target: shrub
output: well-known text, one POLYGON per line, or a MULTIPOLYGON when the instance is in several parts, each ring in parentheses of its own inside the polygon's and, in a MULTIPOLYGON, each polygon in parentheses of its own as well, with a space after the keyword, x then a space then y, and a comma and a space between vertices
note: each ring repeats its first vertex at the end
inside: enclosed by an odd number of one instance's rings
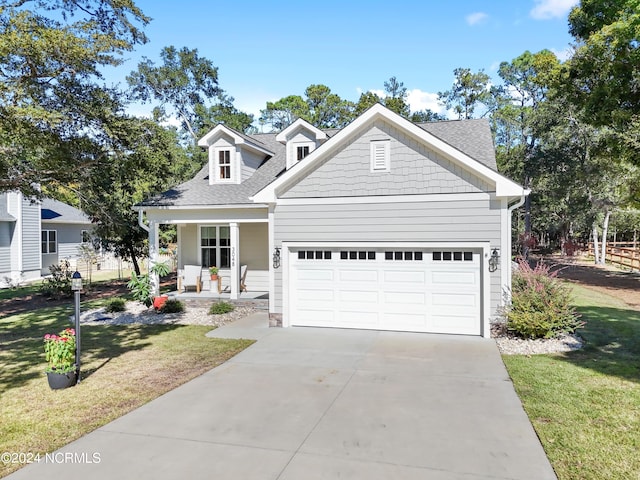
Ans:
POLYGON ((72 296, 71 282, 72 272, 70 264, 67 260, 63 260, 57 265, 51 265, 49 268, 51 276, 44 280, 40 287, 41 292, 46 296, 58 299, 70 297, 72 296))
POLYGON ((183 312, 185 308, 183 303, 181 301, 173 299, 168 299, 164 304, 158 311, 160 313, 179 313, 183 312))
MULTIPOLYGON (((136 273, 132 272, 130 281, 128 282, 127 287, 131 292, 133 299, 142 303, 147 307, 151 306, 153 302, 152 295, 152 290, 151 279, 149 274, 136 275, 136 273)), ((166 275, 171 271, 168 265, 164 263, 156 263, 151 268, 151 273, 154 273, 161 277, 166 275)))
POLYGON ((564 333, 573 333, 578 328, 583 326, 579 315, 571 305, 572 298, 570 288, 557 279, 557 274, 550 271, 550 267, 539 263, 532 269, 527 261, 521 260, 513 276, 511 305, 505 308, 503 313, 507 316, 507 330, 523 338, 552 338, 564 333))
POLYGON ((211 305, 209 310, 209 314, 216 315, 228 313, 234 310, 234 305, 230 303, 222 301, 220 301, 211 305))
POLYGON ((114 298, 109 300, 108 300, 105 307, 105 311, 109 313, 125 311, 126 307, 126 301, 121 298, 114 298))

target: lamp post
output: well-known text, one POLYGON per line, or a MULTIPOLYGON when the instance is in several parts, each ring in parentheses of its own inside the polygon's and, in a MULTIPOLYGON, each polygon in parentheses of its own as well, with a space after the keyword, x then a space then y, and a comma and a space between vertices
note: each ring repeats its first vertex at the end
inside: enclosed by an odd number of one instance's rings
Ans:
POLYGON ((77 383, 80 383, 80 359, 81 345, 80 322, 80 295, 82 287, 82 279, 81 275, 77 270, 72 274, 71 283, 71 288, 74 293, 75 307, 75 320, 76 342, 76 356, 75 360, 76 364, 77 383))

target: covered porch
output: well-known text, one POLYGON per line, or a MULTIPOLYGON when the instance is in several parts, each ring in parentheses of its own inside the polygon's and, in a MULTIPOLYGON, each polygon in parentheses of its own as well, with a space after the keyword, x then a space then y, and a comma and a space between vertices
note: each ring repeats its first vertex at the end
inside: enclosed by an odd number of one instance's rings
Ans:
POLYGON ((179 289, 174 294, 180 298, 205 298, 237 300, 243 298, 268 298, 269 286, 269 234, 267 208, 252 205, 239 208, 215 207, 204 209, 169 209, 155 208, 145 211, 148 224, 140 223, 149 231, 149 256, 151 266, 158 261, 159 246, 158 237, 160 224, 175 224, 177 228, 177 252, 176 250, 179 289), (220 280, 212 280, 209 271, 209 267, 217 267, 220 280), (186 278, 186 271, 190 271, 190 279, 186 278), (197 282, 192 279, 194 275, 199 278, 197 282))

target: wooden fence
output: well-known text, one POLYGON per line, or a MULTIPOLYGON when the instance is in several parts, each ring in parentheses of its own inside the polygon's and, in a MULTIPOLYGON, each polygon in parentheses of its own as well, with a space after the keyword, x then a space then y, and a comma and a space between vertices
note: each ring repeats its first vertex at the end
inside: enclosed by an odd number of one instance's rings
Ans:
MULTIPOLYGON (((606 261, 633 270, 640 270, 640 249, 635 242, 607 242, 606 247, 606 261)), ((588 254, 594 256, 593 242, 588 244, 588 254)), ((598 247, 601 253, 601 243, 598 247)))

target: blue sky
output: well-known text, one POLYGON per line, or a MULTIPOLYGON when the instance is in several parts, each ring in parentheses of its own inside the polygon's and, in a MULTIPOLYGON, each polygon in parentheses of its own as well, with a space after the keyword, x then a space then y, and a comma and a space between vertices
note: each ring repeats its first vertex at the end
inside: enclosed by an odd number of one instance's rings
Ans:
POLYGON ((547 48, 562 56, 566 55, 572 39, 568 33, 567 14, 577 0, 463 0, 449 1, 427 0, 366 1, 326 0, 322 2, 247 0, 241 2, 193 0, 136 0, 136 4, 153 19, 146 29, 150 42, 129 54, 126 64, 108 72, 107 80, 120 83, 144 56, 156 61, 163 46, 197 48, 200 55, 210 59, 219 69, 219 85, 234 98, 237 108, 257 115, 266 103, 293 94, 303 95, 305 88, 312 84, 324 84, 343 98, 356 102, 362 90, 382 91, 384 81, 395 75, 409 91, 409 102, 413 111, 427 108, 442 112, 435 99, 437 92, 451 88, 454 68, 467 67, 475 71, 482 69, 498 82, 497 69, 501 61, 510 61, 526 50, 534 52, 547 48))

